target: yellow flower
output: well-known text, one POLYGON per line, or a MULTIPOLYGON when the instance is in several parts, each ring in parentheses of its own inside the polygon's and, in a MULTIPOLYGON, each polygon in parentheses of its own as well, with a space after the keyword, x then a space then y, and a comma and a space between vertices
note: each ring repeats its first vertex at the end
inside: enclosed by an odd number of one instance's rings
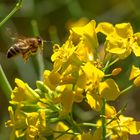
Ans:
MULTIPOLYGON (((119 116, 116 116, 114 119, 113 117, 109 119, 108 117, 106 120, 106 124, 107 122, 106 129, 106 137, 108 134, 109 139, 114 140, 122 139, 126 139, 127 140, 130 133, 130 135, 135 135, 140 134, 140 122, 136 121, 131 117, 126 117, 122 115, 119 116)), ((102 124, 101 120, 98 120, 97 123, 96 123, 98 127, 94 133, 94 135, 98 135, 100 137, 99 140, 101 140, 102 136, 102 124)))
POLYGON ((97 111, 99 111, 101 109, 102 103, 102 98, 104 98, 109 101, 111 100, 115 100, 119 95, 120 91, 118 86, 113 79, 108 79, 102 82, 101 82, 104 76, 104 73, 99 69, 94 66, 91 62, 87 62, 82 68, 82 70, 80 74, 79 79, 77 81, 77 86, 85 90, 86 94, 87 101, 91 108, 97 111))
POLYGON ((103 82, 100 82, 99 91, 100 96, 104 98, 108 101, 116 100, 116 98, 120 95, 120 91, 118 86, 114 80, 112 79, 108 79, 103 82))
POLYGON ((117 120, 117 118, 107 125, 107 129, 109 134, 111 131, 112 135, 109 136, 111 137, 115 137, 113 136, 117 137, 116 136, 119 138, 120 136, 121 138, 128 137, 128 134, 133 135, 140 134, 140 122, 134 121, 135 120, 131 117, 126 117, 122 115, 121 114, 118 118, 117 120))
POLYGON ((79 42, 77 44, 77 48, 76 53, 81 61, 87 62, 88 61, 94 61, 94 55, 96 56, 97 54, 98 42, 95 30, 96 22, 93 20, 91 21, 87 24, 83 26, 79 27, 73 27, 71 30, 71 36, 69 37, 74 38, 79 38, 79 42))
POLYGON ((59 85, 61 78, 60 80, 61 76, 58 72, 52 72, 48 70, 45 70, 44 73, 43 77, 44 75, 44 84, 48 86, 48 87, 53 90, 59 85))
POLYGON ((33 140, 36 138, 34 137, 43 138, 41 139, 46 140, 44 136, 47 136, 48 133, 50 133, 50 129, 46 126, 46 117, 45 112, 44 110, 40 110, 38 114, 38 112, 34 112, 26 113, 21 110, 18 107, 14 112, 11 106, 8 108, 10 115, 10 120, 7 121, 6 124, 7 127, 12 127, 13 129, 10 138, 14 140, 17 138, 22 137, 26 137, 27 140, 33 140))
POLYGON ((41 138, 44 140, 48 140, 44 137, 47 136, 48 132, 48 130, 46 126, 46 118, 45 111, 41 110, 38 114, 38 112, 35 112, 27 113, 26 122, 27 127, 26 130, 26 139, 29 140, 33 140, 38 137, 38 139, 41 138))
POLYGON ((71 39, 69 38, 62 46, 62 47, 57 46, 56 48, 54 45, 54 53, 51 58, 54 63, 53 68, 53 72, 56 72, 61 71, 61 74, 70 64, 75 65, 81 65, 82 62, 80 61, 75 52, 76 48, 77 49, 76 45, 75 47, 71 39))
POLYGON ((89 22, 89 19, 88 19, 84 17, 80 18, 80 19, 76 21, 71 21, 73 20, 68 21, 67 25, 66 23, 68 29, 71 29, 73 27, 78 27, 83 26, 89 22))
POLYGON ((135 84, 133 85, 140 86, 140 69, 137 67, 136 67, 133 65, 131 70, 129 80, 130 80, 134 79, 133 83, 135 84))
POLYGON ((103 22, 104 23, 100 23, 96 29, 97 32, 101 32, 107 36, 106 39, 105 45, 106 49, 106 51, 110 53, 115 54, 121 58, 122 59, 123 59, 130 55, 132 51, 137 57, 140 56, 140 33, 133 34, 133 30, 131 25, 130 23, 126 23, 116 24, 114 28, 113 25, 109 23, 103 22))
POLYGON ((27 83, 25 83, 19 79, 15 79, 15 83, 17 84, 17 88, 16 86, 12 92, 11 98, 13 100, 9 102, 11 103, 14 104, 17 104, 23 102, 34 102, 38 101, 38 100, 40 97, 34 90, 29 87, 27 83))
POLYGON ((102 106, 102 100, 100 96, 96 94, 90 95, 92 94, 86 94, 87 101, 91 108, 96 111, 100 111, 102 106))
POLYGON ((81 67, 81 71, 79 71, 79 77, 78 77, 76 85, 81 89, 83 89, 85 91, 88 104, 92 107, 91 108, 97 111, 99 111, 101 108, 102 104, 102 100, 100 96, 98 94, 98 89, 101 81, 104 76, 104 73, 99 69, 95 67, 93 63, 89 62, 85 63, 85 65, 81 67))
POLYGON ((61 113, 59 114, 63 116, 64 114, 64 116, 68 114, 70 112, 71 112, 72 107, 74 99, 74 95, 71 89, 70 91, 68 88, 64 88, 66 89, 62 92, 61 97, 61 102, 63 106, 62 107, 63 109, 61 113))
POLYGON ((111 106, 108 104, 106 104, 105 107, 105 116, 107 119, 111 118, 109 119, 116 117, 115 115, 117 114, 116 109, 112 106, 111 106))
POLYGON ((107 36, 108 35, 112 33, 113 31, 114 33, 114 28, 112 24, 107 22, 103 22, 99 23, 96 29, 97 34, 99 32, 101 32, 107 36))
POLYGON ((54 45, 54 53, 51 58, 54 63, 53 72, 56 72, 61 71, 62 74, 63 72, 70 64, 72 65, 79 66, 84 62, 90 61, 94 61, 94 54, 98 55, 97 54, 98 42, 95 30, 96 22, 94 21, 90 21, 89 23, 83 26, 77 27, 73 27, 70 31, 70 35, 68 39, 62 46, 63 47, 59 47, 59 45, 54 45))
POLYGON ((72 133, 72 130, 69 129, 69 127, 62 122, 59 122, 56 125, 54 129, 56 132, 54 132, 54 138, 58 137, 59 135, 61 136, 59 138, 57 138, 57 140, 72 140, 73 136, 72 134, 64 134, 68 132, 68 133, 72 133), (57 130, 59 133, 57 133, 57 130), (63 132, 61 133, 61 132, 63 132), (62 135, 61 135, 62 134, 62 135))
POLYGON ((12 127, 12 131, 10 137, 12 140, 14 140, 19 137, 21 137, 25 135, 24 129, 26 129, 26 121, 25 123, 26 115, 18 108, 14 111, 16 112, 14 112, 12 107, 10 106, 9 105, 8 109, 10 116, 10 121, 9 119, 6 123, 6 127, 12 127))
POLYGON ((90 62, 88 62, 82 67, 81 68, 81 72, 80 70, 79 74, 80 72, 79 77, 77 81, 77 86, 79 86, 79 87, 84 89, 86 91, 91 91, 96 90, 99 86, 100 81, 101 81, 104 76, 104 73, 99 69, 94 66, 95 65, 90 62))

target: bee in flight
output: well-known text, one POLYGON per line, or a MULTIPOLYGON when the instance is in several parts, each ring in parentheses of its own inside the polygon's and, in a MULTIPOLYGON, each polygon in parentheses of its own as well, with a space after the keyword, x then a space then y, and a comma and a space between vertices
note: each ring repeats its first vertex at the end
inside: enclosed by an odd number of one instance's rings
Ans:
POLYGON ((7 58, 10 58, 16 55, 21 54, 24 60, 27 61, 30 55, 33 55, 38 51, 39 47, 42 51, 43 49, 43 43, 44 41, 40 38, 42 37, 34 37, 32 38, 17 38, 15 43, 8 49, 7 54, 7 58))

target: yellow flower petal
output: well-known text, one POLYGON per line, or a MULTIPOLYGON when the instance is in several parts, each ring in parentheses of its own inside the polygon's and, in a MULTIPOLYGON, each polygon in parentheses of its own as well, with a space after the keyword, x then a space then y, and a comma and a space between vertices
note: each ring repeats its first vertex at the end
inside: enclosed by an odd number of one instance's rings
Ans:
POLYGON ((50 89, 54 89, 59 85, 60 81, 60 74, 57 72, 50 72, 49 70, 45 70, 44 73, 44 82, 50 89))
POLYGON ((91 48, 98 48, 98 42, 95 30, 96 22, 93 20, 92 19, 89 23, 84 26, 80 27, 73 27, 71 30, 71 31, 80 36, 80 40, 85 41, 86 45, 84 46, 88 45, 90 49, 91 48))
POLYGON ((140 76, 138 76, 134 81, 134 83, 136 86, 140 86, 140 76))
POLYGON ((132 122, 128 123, 127 128, 129 129, 129 133, 132 135, 140 134, 140 122, 134 121, 130 121, 132 122))
POLYGON ((105 110, 106 115, 105 113, 106 117, 107 118, 113 118, 116 114, 117 113, 114 107, 109 105, 110 104, 106 104, 105 107, 106 112, 105 110))
POLYGON ((95 95, 87 94, 86 95, 87 101, 91 108, 96 111, 100 111, 102 106, 102 100, 98 95, 94 94, 95 95))
MULTIPOLYGON (((59 131, 58 132, 62 131, 62 133, 64 133, 64 135, 63 135, 60 137, 56 139, 61 140, 71 140, 73 136, 74 135, 68 134, 66 134, 65 135, 65 130, 67 132, 71 132, 73 131, 68 129, 70 128, 62 122, 58 122, 55 127, 55 131, 59 131)), ((55 138, 61 134, 58 133, 54 133, 54 138, 55 138)))
POLYGON ((93 135, 93 140, 102 140, 102 128, 100 127, 96 129, 93 135))
POLYGON ((140 69, 139 68, 134 66, 133 64, 131 70, 129 80, 131 80, 135 78, 140 75, 140 69))
POLYGON ((134 44, 133 42, 133 45, 131 47, 133 51, 133 52, 137 58, 138 57, 140 56, 140 45, 139 47, 136 41, 134 44))
POLYGON ((81 36, 83 36, 85 34, 89 35, 90 37, 94 37, 92 36, 96 33, 94 32, 95 30, 96 22, 93 20, 91 21, 87 24, 85 26, 79 27, 74 27, 73 26, 72 31, 81 36))
POLYGON ((71 111, 74 98, 74 95, 72 91, 66 88, 63 92, 61 96, 61 102, 63 106, 63 110, 62 111, 60 114, 61 116, 65 115, 64 116, 70 112, 71 111))
POLYGON ((32 102, 33 102, 37 101, 40 97, 34 90, 29 87, 27 83, 25 83, 21 80, 16 78, 15 81, 17 85, 17 88, 16 86, 12 92, 12 96, 11 94, 12 101, 10 101, 10 103, 15 104, 16 104, 23 101, 32 102))
POLYGON ((97 34, 99 32, 100 32, 106 35, 108 35, 114 31, 114 29, 113 25, 107 22, 103 22, 99 23, 96 29, 97 34))
POLYGON ((115 25, 116 33, 123 38, 127 38, 133 35, 133 31, 132 27, 130 23, 120 23, 122 24, 117 24, 115 25))
POLYGON ((113 79, 108 79, 105 81, 100 83, 99 89, 99 93, 101 96, 102 97, 109 101, 115 100, 119 95, 120 91, 118 86, 113 79))

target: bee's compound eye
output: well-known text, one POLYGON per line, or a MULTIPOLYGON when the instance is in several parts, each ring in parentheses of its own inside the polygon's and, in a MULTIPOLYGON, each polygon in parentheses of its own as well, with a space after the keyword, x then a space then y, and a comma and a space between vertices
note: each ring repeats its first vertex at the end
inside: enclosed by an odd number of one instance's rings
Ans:
POLYGON ((38 44, 42 44, 42 38, 41 37, 37 37, 38 41, 38 44))

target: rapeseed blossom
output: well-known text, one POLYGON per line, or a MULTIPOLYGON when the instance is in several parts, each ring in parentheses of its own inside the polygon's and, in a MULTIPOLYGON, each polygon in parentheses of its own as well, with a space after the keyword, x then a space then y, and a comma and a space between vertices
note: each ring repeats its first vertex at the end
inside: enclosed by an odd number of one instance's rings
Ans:
MULTIPOLYGON (((72 27, 69 32, 69 36, 62 46, 56 43, 53 47, 54 54, 51 57, 53 64, 52 70, 44 70, 43 74, 43 81, 36 81, 36 89, 32 89, 28 84, 19 79, 15 79, 16 86, 11 93, 11 98, 9 110, 10 118, 6 123, 6 127, 12 127, 11 140, 15 140, 19 138, 30 140, 36 139, 39 140, 49 140, 53 139, 64 140, 101 140, 104 136, 112 140, 116 140, 120 138, 124 139, 128 139, 128 134, 134 135, 140 133, 140 122, 131 117, 127 117, 123 115, 124 111, 118 112, 116 111, 115 107, 111 106, 108 101, 114 101, 123 93, 117 83, 113 78, 121 72, 122 68, 116 67, 109 74, 109 70, 112 65, 120 59, 124 59, 130 55, 132 51, 136 57, 140 55, 140 33, 134 33, 130 23, 124 23, 113 25, 105 22, 99 23, 96 27, 96 22, 92 19, 90 22, 83 26, 72 27), (94 123, 81 123, 74 119, 73 114, 74 105, 80 105, 83 103, 88 105, 89 109, 98 114, 98 121, 94 123), (100 43, 98 40, 98 32, 103 33, 106 37, 104 45, 104 56, 100 57, 100 43)), ((130 76, 130 80, 134 79, 134 84, 138 86, 140 82, 139 83, 140 69, 133 66, 130 76)))

